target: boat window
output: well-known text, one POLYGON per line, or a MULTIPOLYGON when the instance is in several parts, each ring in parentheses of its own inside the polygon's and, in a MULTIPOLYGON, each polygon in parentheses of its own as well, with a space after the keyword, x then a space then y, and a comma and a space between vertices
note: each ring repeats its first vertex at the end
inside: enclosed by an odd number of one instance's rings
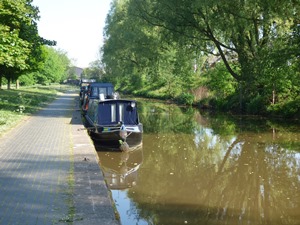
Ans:
POLYGON ((112 104, 111 107, 111 122, 116 122, 116 104, 112 104))
POLYGON ((98 88, 92 88, 92 91, 91 96, 98 96, 97 89, 98 88))
POLYGON ((97 109, 97 105, 95 101, 91 101, 93 102, 89 102, 89 111, 88 109, 87 113, 89 116, 93 121, 97 118, 95 116, 97 109))
POLYGON ((102 94, 104 94, 105 97, 107 95, 106 88, 101 88, 100 86, 99 91, 99 95, 102 94))
POLYGON ((113 87, 108 87, 107 89, 108 95, 112 95, 113 91, 114 93, 113 87))
POLYGON ((124 121, 124 104, 119 104, 119 121, 124 121))

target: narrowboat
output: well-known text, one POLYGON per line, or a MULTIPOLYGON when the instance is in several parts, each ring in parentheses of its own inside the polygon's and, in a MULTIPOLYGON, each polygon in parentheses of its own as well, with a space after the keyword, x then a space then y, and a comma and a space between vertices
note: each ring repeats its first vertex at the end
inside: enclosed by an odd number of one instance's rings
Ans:
POLYGON ((88 89, 88 85, 91 83, 93 83, 97 81, 93 79, 81 79, 79 84, 80 88, 79 94, 80 102, 81 106, 83 103, 84 97, 88 89))
POLYGON ((142 141, 143 127, 142 123, 140 123, 138 115, 137 104, 136 100, 114 99, 104 99, 100 98, 99 101, 90 101, 88 108, 86 112, 83 116, 83 120, 86 127, 91 138, 97 146, 114 150, 117 149, 122 151, 126 151, 133 150, 138 147, 142 146, 142 141))

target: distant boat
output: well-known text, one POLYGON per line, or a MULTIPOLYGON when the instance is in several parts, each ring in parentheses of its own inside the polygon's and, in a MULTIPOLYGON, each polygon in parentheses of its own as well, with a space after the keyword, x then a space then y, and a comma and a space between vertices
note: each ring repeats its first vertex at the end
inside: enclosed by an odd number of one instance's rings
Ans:
POLYGON ((79 86, 80 86, 79 96, 80 98, 80 104, 82 105, 84 100, 85 94, 86 94, 88 89, 88 84, 89 86, 92 82, 93 83, 97 81, 93 79, 82 79, 80 82, 79 86))
POLYGON ((117 99, 119 98, 119 94, 115 92, 114 93, 114 88, 113 84, 109 83, 90 83, 85 89, 83 92, 82 101, 82 113, 85 114, 92 103, 94 101, 96 101, 108 99, 117 99))
POLYGON ((90 102, 85 114, 83 115, 84 121, 85 126, 86 126, 91 138, 98 147, 101 146, 104 148, 108 148, 113 150, 116 149, 124 151, 128 151, 140 147, 142 144, 142 140, 143 126, 141 122, 140 124, 137 108, 137 102, 133 100, 115 99, 106 99, 101 97, 97 100, 90 101, 90 102))

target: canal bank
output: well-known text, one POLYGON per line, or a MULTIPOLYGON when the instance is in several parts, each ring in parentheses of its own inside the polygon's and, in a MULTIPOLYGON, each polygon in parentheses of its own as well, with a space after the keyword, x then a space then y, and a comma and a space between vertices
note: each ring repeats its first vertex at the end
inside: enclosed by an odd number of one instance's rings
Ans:
POLYGON ((78 105, 80 101, 75 101, 76 106, 72 116, 71 124, 72 124, 73 147, 74 163, 74 205, 78 221, 74 220, 73 224, 79 224, 100 225, 98 224, 109 225, 120 224, 116 219, 116 212, 112 202, 111 194, 107 187, 101 170, 98 164, 98 157, 92 142, 82 124, 80 110, 78 105))
POLYGON ((4 135, 0 139, 0 224, 104 224, 120 224, 117 219, 110 195, 98 164, 98 158, 92 143, 82 124, 76 93, 65 93, 38 113, 32 116, 4 135))

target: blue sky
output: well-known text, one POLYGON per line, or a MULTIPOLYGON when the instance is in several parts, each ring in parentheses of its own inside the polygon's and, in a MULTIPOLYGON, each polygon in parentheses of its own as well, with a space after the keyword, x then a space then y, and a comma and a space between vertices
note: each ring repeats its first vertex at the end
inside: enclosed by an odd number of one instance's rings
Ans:
POLYGON ((72 61, 75 66, 83 67, 83 68, 88 66, 90 62, 95 61, 98 57, 99 48, 103 45, 103 30, 105 23, 106 16, 110 8, 110 4, 111 0, 33 0, 32 5, 39 7, 41 17, 38 23, 39 34, 44 38, 57 41, 57 45, 56 48, 61 49, 68 53, 68 56, 72 61))

